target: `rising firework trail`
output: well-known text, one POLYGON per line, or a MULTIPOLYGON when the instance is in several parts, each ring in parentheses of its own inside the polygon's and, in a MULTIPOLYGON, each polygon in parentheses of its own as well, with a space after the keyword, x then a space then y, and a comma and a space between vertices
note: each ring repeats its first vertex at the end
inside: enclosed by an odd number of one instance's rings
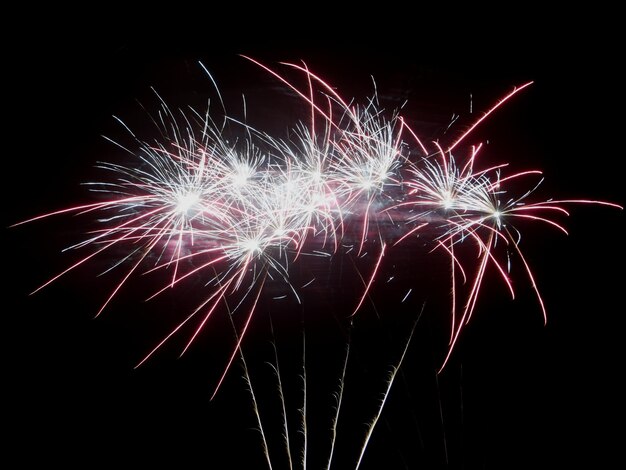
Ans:
MULTIPOLYGON (((257 386, 253 387, 250 372, 243 350, 239 347, 238 351, 243 370, 243 377, 249 392, 255 419, 260 434, 262 451, 268 468, 278 467, 281 462, 275 457, 270 459, 270 455, 277 456, 276 447, 271 452, 268 443, 268 433, 279 432, 282 438, 276 441, 282 444, 285 459, 289 469, 299 468, 306 469, 311 462, 313 454, 324 454, 324 447, 329 447, 328 457, 324 459, 323 469, 330 470, 333 466, 338 434, 338 425, 342 419, 342 404, 346 387, 346 376, 350 361, 351 334, 354 326, 352 320, 349 325, 344 357, 338 379, 336 382, 337 390, 331 393, 335 397, 334 412, 330 420, 329 428, 314 427, 309 425, 310 414, 308 406, 310 402, 320 401, 319 385, 316 385, 317 393, 311 399, 307 393, 310 385, 307 375, 306 337, 303 330, 302 339, 301 372, 298 376, 299 392, 298 402, 301 406, 296 409, 287 407, 286 402, 285 380, 281 371, 276 337, 270 319, 270 326, 272 338, 273 359, 263 365, 269 366, 275 379, 275 385, 272 380, 258 381, 257 386), (257 388, 262 383, 270 383, 276 386, 280 403, 274 411, 268 403, 264 410, 257 398, 257 388), (297 415, 301 445, 298 459, 294 458, 294 453, 287 417, 292 413, 297 415), (317 437, 325 437, 328 432, 330 443, 320 446, 326 439, 317 439, 317 447, 309 446, 309 439, 313 433, 317 437), (275 412, 280 416, 275 420, 275 412)), ((399 358, 392 367, 384 383, 385 386, 374 409, 374 415, 366 425, 357 454, 348 468, 358 470, 366 457, 366 451, 383 413, 393 385, 409 348, 417 325, 424 311, 423 306, 413 323, 399 358)))

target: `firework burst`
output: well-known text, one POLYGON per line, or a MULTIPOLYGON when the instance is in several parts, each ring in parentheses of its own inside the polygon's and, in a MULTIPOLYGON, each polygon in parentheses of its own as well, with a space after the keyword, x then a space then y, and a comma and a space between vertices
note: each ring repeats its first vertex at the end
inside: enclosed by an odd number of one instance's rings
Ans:
POLYGON ((557 216, 567 215, 566 204, 599 204, 620 208, 616 203, 588 200, 531 200, 541 180, 541 171, 532 169, 505 175, 508 163, 479 168, 480 143, 471 145, 465 160, 458 157, 474 129, 531 82, 518 87, 497 102, 447 147, 434 141, 432 153, 397 111, 387 114, 374 94, 364 106, 345 99, 330 85, 304 65, 281 64, 290 71, 303 75, 307 86, 299 88, 281 74, 255 60, 248 58, 301 98, 309 110, 309 121, 295 124, 289 139, 279 139, 229 117, 219 126, 208 114, 189 109, 172 111, 162 98, 155 123, 161 137, 153 142, 140 139, 118 118, 131 137, 132 146, 111 142, 130 153, 136 162, 130 166, 104 162, 97 166, 114 177, 108 181, 88 185, 102 200, 59 210, 25 220, 17 225, 63 214, 95 215, 102 227, 68 249, 81 253, 77 261, 39 287, 35 292, 96 257, 114 249, 126 252, 110 269, 120 272, 119 280, 98 311, 98 316, 133 277, 146 272, 163 272, 165 280, 150 299, 192 277, 201 278, 210 291, 195 309, 140 361, 141 365, 186 324, 195 324, 183 354, 221 306, 231 315, 246 310, 236 332, 236 341, 217 389, 238 353, 268 279, 282 281, 299 301, 298 289, 290 280, 291 266, 311 256, 331 257, 355 249, 357 256, 364 256, 366 244, 378 251, 371 269, 363 277, 363 289, 351 314, 356 314, 367 299, 388 250, 421 232, 427 226, 434 229, 433 250, 443 250, 450 258, 452 301, 449 347, 442 369, 475 310, 486 271, 492 265, 514 297, 514 289, 509 275, 511 254, 520 259, 546 319, 546 309, 530 266, 520 247, 522 222, 541 222, 567 233, 557 216), (228 136, 229 126, 239 127, 245 137, 228 136), (532 182, 521 193, 508 189, 528 181, 532 182))

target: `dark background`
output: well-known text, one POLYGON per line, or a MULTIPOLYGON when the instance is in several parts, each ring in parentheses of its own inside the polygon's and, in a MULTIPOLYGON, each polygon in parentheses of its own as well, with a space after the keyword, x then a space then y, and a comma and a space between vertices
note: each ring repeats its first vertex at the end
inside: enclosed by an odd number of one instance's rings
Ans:
MULTIPOLYGON (((470 15, 453 24, 445 13, 407 18, 402 12, 343 17, 315 8, 315 13, 269 19, 251 11, 216 14, 154 12, 137 17, 122 10, 83 12, 57 10, 13 17, 22 33, 5 38, 4 200, 5 227, 31 216, 91 200, 83 182, 98 178, 95 162, 128 158, 100 136, 126 138, 112 116, 119 116, 136 131, 152 138, 146 114, 158 107, 151 86, 172 106, 201 106, 216 94, 197 61, 209 68, 234 115, 241 115, 241 93, 247 96, 249 122, 267 132, 281 133, 302 113, 302 106, 262 70, 238 56, 241 52, 279 68, 277 61, 303 61, 347 98, 361 100, 371 95, 373 75, 384 108, 391 110, 408 101, 403 113, 424 139, 442 139, 452 116, 460 113, 459 128, 471 122, 470 99, 475 117, 519 84, 535 81, 483 124, 469 141, 488 142, 483 152, 486 163, 510 162, 512 169, 542 168, 546 179, 537 197, 588 198, 624 203, 622 187, 623 81, 619 35, 608 11, 569 11, 551 19, 531 8, 512 15, 470 15)), ((360 468, 513 468, 518 465, 555 466, 584 463, 599 465, 623 461, 622 313, 624 212, 606 207, 571 205, 567 236, 541 223, 523 226, 523 246, 549 310, 547 326, 519 262, 513 269, 517 298, 511 302, 504 285, 490 272, 474 316, 445 371, 436 375, 446 350, 448 311, 446 260, 416 244, 400 246, 385 257, 380 279, 397 276, 393 284, 376 283, 371 300, 356 317, 333 468, 354 468, 367 423, 374 417, 391 366, 396 364, 423 303, 425 309, 360 468)), ((143 302, 151 281, 140 279, 128 285, 100 317, 92 318, 111 290, 115 276, 96 277, 112 260, 105 257, 86 264, 33 296, 27 294, 75 260, 63 248, 82 239, 86 219, 66 215, 4 230, 5 261, 4 356, 4 444, 21 462, 80 466, 170 463, 173 468, 266 468, 252 407, 239 366, 235 364, 215 399, 209 400, 234 343, 225 315, 215 317, 185 356, 177 358, 188 337, 183 334, 137 370, 133 366, 198 303, 205 291, 200 280, 151 302, 143 302)), ((337 388, 347 336, 347 317, 359 296, 355 266, 367 274, 374 256, 362 261, 345 256, 326 266, 311 263, 292 274, 302 284, 317 272, 321 280, 302 294, 302 304, 263 297, 244 347, 268 438, 274 468, 286 468, 275 380, 266 361, 273 361, 272 337, 278 348, 295 462, 303 446, 297 431, 303 330, 306 337, 308 444, 308 468, 320 468, 328 454, 331 395, 337 388)))

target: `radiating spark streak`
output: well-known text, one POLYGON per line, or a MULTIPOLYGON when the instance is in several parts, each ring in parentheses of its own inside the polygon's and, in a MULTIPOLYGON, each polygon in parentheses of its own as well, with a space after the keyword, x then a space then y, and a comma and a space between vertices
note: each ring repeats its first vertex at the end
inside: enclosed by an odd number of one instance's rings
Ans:
POLYGON ((264 276, 261 282, 256 296, 248 314, 245 324, 240 334, 233 352, 230 357, 224 370, 220 378, 210 399, 211 401, 214 398, 221 386, 228 372, 237 353, 238 348, 241 346, 241 343, 246 333, 254 312, 264 285, 266 277, 264 276))
POLYGON ((547 223, 555 227, 561 231, 566 235, 569 235, 568 231, 562 226, 552 220, 537 216, 529 214, 523 214, 509 213, 508 216, 528 219, 540 221, 547 223))
MULTIPOLYGON (((532 286, 538 300, 543 316, 545 326, 547 323, 547 313, 543 299, 540 293, 533 274, 531 269, 517 243, 513 243, 513 245, 521 259, 523 263, 532 286)), ((510 232, 506 229, 509 234, 510 236, 510 232)))
POLYGON ((172 258, 169 260, 174 262, 174 268, 172 276, 172 280, 169 287, 173 288, 175 284, 177 277, 179 263, 178 260, 181 256, 182 244, 183 237, 181 232, 178 237, 178 241, 176 242, 175 253, 172 254, 172 258))
POLYGON ((354 316, 358 311, 362 305, 365 299, 368 294, 377 272, 385 252, 386 245, 383 241, 381 248, 381 251, 377 261, 367 284, 365 287, 364 291, 360 300, 352 314, 349 316, 354 316))
POLYGON ((31 296, 36 293, 42 289, 58 279, 70 271, 74 269, 108 248, 112 245, 116 243, 116 241, 112 241, 107 245, 88 256, 82 259, 69 267, 46 282, 30 293, 31 296))
POLYGON ((548 210, 559 212, 569 217, 570 212, 562 207, 553 205, 544 205, 544 203, 538 202, 540 203, 535 203, 528 205, 523 205, 515 206, 508 210, 508 214, 515 212, 525 211, 548 210))
POLYGON ((444 242, 457 239, 456 243, 460 243, 459 234, 466 234, 464 238, 468 237, 472 238, 476 241, 479 248, 479 256, 484 250, 486 245, 482 240, 478 233, 479 229, 483 229, 493 235, 508 245, 509 241, 503 233, 496 227, 484 223, 492 218, 490 217, 482 217, 479 219, 469 219, 460 223, 452 219, 447 219, 447 223, 453 227, 447 231, 441 239, 444 242))
MULTIPOLYGON (((256 60, 244 55, 240 55, 244 58, 252 62, 271 74, 290 88, 295 92, 307 102, 326 119, 327 122, 333 124, 333 122, 329 116, 320 108, 304 94, 279 74, 274 71, 268 67, 256 60)), ((307 72, 307 76, 313 76, 309 75, 307 72)), ((287 65, 294 65, 290 64, 284 64, 287 65)))
POLYGON ((467 161, 465 165, 460 172, 462 174, 472 174, 475 160, 482 147, 483 143, 479 143, 481 144, 471 146, 471 154, 467 161))
POLYGON ((219 290, 215 292, 220 294, 215 297, 214 306, 209 310, 191 337, 182 351, 181 356, 185 353, 200 332, 201 331, 212 314, 215 308, 224 296, 226 291, 232 281, 231 277, 224 285, 225 290, 221 291, 219 290))
POLYGON ((471 172, 464 173, 462 172, 459 174, 464 175, 462 179, 471 181, 476 180, 480 177, 486 174, 491 173, 497 170, 505 168, 509 166, 509 163, 503 163, 496 165, 492 166, 479 171, 474 171, 472 167, 467 169, 470 170, 471 168, 471 172))
POLYGON ((237 275, 233 290, 238 290, 242 283, 243 279, 247 273, 247 269, 251 262, 253 258, 252 254, 247 254, 244 259, 242 263, 242 267, 237 275))
POLYGON ((453 113, 453 114, 446 128, 443 132, 445 135, 447 132, 459 118, 460 116, 459 114, 453 113))
POLYGON ((330 95, 334 97, 341 105, 344 110, 350 114, 350 116, 354 123, 358 125, 359 120, 358 118, 352 109, 335 90, 334 88, 327 83, 321 78, 314 74, 308 70, 296 64, 281 62, 281 64, 292 67, 305 73, 308 77, 312 77, 326 89, 330 95))
POLYGON ((361 253, 363 248, 366 240, 369 222, 369 213, 371 205, 371 198, 368 202, 363 214, 363 221, 361 234, 361 238, 358 251, 356 252, 358 257, 361 253))
POLYGON ((98 274, 97 277, 101 277, 110 272, 114 270, 125 263, 127 260, 131 259, 138 253, 143 249, 143 247, 139 247, 134 250, 130 252, 125 256, 121 258, 113 264, 108 268, 98 274))
POLYGON ((421 316, 421 312, 414 323, 407 341, 397 365, 393 367, 389 375, 387 383, 387 388, 382 398, 381 403, 375 416, 368 427, 366 435, 355 468, 355 470, 359 468, 373 432, 381 415, 397 373, 401 367, 407 352, 417 324, 417 322, 421 316))
POLYGON ((441 240, 437 240, 438 246, 447 251, 450 256, 451 260, 458 268, 460 270, 463 277, 463 283, 467 283, 467 277, 463 268, 463 267, 458 259, 454 254, 454 245, 453 238, 447 238, 450 243, 450 247, 447 247, 441 240))
POLYGON ((430 223, 426 222, 415 227, 410 230, 396 241, 393 245, 394 246, 400 243, 410 236, 430 223))
POLYGON ((562 200, 539 202, 535 204, 538 206, 546 204, 559 203, 572 203, 587 204, 602 205, 615 208, 622 209, 623 211, 624 207, 618 204, 606 201, 593 200, 575 199, 570 200, 566 199, 562 200))
POLYGON ((529 86, 534 82, 530 81, 518 87, 515 87, 512 92, 511 92, 497 102, 493 107, 483 114, 484 115, 480 118, 450 146, 449 146, 447 151, 450 152, 469 135, 470 135, 477 126, 485 120, 497 109, 503 104, 520 91, 529 86))
MULTIPOLYGON (((222 247, 218 247, 216 248, 206 249, 191 253, 187 255, 182 255, 174 259, 155 266, 144 272, 145 275, 165 268, 175 263, 179 263, 183 260, 194 258, 215 252, 223 252, 224 248, 222 247)), ((226 259, 232 259, 228 254, 225 254, 216 258, 213 258, 204 264, 184 274, 177 278, 177 283, 209 266, 210 266, 226 259)), ((151 297, 151 298, 167 289, 172 287, 171 286, 166 286, 156 294, 151 297)))
POLYGON ((129 203, 144 199, 146 197, 142 196, 143 197, 129 197, 122 200, 111 202, 102 202, 82 205, 80 206, 75 206, 39 215, 16 223, 9 226, 9 228, 15 227, 53 216, 72 212, 85 213, 113 205, 129 203))
POLYGON ((455 331, 453 340, 450 342, 447 353, 441 366, 438 372, 439 374, 444 369, 450 357, 462 330, 464 325, 467 325, 475 307, 476 302, 484 274, 488 259, 488 255, 492 244, 494 235, 490 234, 484 254, 482 255, 480 264, 471 290, 461 318, 455 331))
MULTIPOLYGON (((467 325, 474 311, 479 292, 480 292, 480 287, 484 278, 484 275, 489 258, 492 254, 491 249, 493 245, 494 236, 492 232, 484 248, 484 252, 479 268, 474 285, 471 291, 466 307, 466 314, 464 314, 461 323, 467 325)), ((508 284, 514 297, 514 293, 509 282, 508 284)), ((498 262, 494 262, 495 266, 499 266, 498 262)), ((503 270, 500 271, 504 274, 503 270)))
POLYGON ((407 130, 415 140, 422 151, 424 155, 428 155, 430 153, 428 151, 422 142, 414 131, 407 125, 402 117, 399 118, 403 126, 403 128, 407 130))
POLYGON ((214 292, 197 308, 180 323, 145 356, 135 367, 135 369, 142 365, 144 363, 174 335, 192 318, 205 306, 210 303, 213 299, 217 299, 213 303, 205 317, 204 323, 216 308, 223 296, 225 291, 233 280, 231 278, 228 282, 221 286, 214 292))
POLYGON ((468 231, 468 235, 475 239, 479 248, 479 253, 482 253, 487 260, 491 259, 494 265, 499 271, 509 290, 513 299, 515 298, 515 293, 513 287, 509 278, 505 271, 492 252, 492 248, 494 245, 495 237, 502 237, 508 246, 509 240, 500 231, 488 226, 483 226, 490 231, 490 237, 488 242, 486 243, 477 235, 475 230, 468 231))
MULTIPOLYGON (((314 102, 314 90, 313 85, 309 71, 306 62, 302 61, 303 66, 306 70, 305 74, 307 78, 309 94, 309 100, 308 98, 309 103, 314 102)), ((311 135, 314 140, 316 135, 315 128, 316 130, 315 122, 316 124, 315 113, 315 108, 311 106, 310 115, 310 127, 311 135)))
POLYGON ((443 174, 450 177, 450 173, 448 169, 448 161, 446 157, 446 155, 439 143, 435 141, 433 143, 436 147, 438 151, 438 153, 441 157, 441 161, 443 165, 443 174))
POLYGON ((95 316, 98 317, 112 300, 118 292, 126 282, 132 274, 142 262, 149 253, 151 247, 144 251, 144 253, 136 263, 132 267, 123 278, 117 285, 110 295, 98 311, 95 316))
POLYGON ((226 111, 226 107, 224 103, 223 99, 218 86, 213 76, 212 75, 204 65, 201 61, 198 62, 200 66, 204 71, 212 83, 217 94, 223 110, 226 111))
POLYGON ((523 176, 530 175, 542 175, 544 172, 537 170, 529 170, 517 173, 510 175, 506 177, 500 178, 490 186, 487 187, 487 191, 492 191, 498 188, 503 182, 523 176))

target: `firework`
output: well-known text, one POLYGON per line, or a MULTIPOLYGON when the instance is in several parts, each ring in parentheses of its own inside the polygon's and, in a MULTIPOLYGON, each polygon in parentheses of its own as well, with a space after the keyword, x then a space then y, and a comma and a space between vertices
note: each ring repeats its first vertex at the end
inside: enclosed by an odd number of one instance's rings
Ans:
POLYGON ((187 324, 195 324, 182 353, 186 351, 220 308, 232 315, 245 311, 236 331, 236 341, 215 391, 219 388, 246 335, 268 279, 282 281, 297 300, 299 287, 290 282, 292 266, 313 256, 329 258, 355 250, 357 256, 365 256, 366 246, 375 252, 375 261, 362 280, 364 286, 349 315, 357 313, 368 297, 387 251, 430 227, 432 250, 443 250, 450 258, 452 301, 449 345, 443 369, 462 331, 474 314, 486 270, 492 265, 514 297, 508 266, 512 255, 520 260, 539 302, 545 321, 546 309, 533 274, 520 246, 522 222, 540 222, 568 233, 556 217, 568 214, 565 205, 575 203, 600 204, 621 208, 616 203, 588 200, 531 200, 541 180, 541 171, 533 169, 506 175, 507 163, 481 168, 479 164, 480 144, 466 145, 474 129, 531 82, 521 85, 501 99, 447 146, 437 141, 426 146, 397 110, 387 114, 374 94, 364 106, 343 98, 333 87, 303 65, 283 64, 288 70, 304 76, 307 85, 300 89, 280 73, 248 57, 302 99, 311 113, 307 122, 294 123, 289 139, 279 139, 229 117, 219 125, 205 112, 173 110, 159 96, 160 108, 156 122, 160 139, 144 141, 119 119, 131 138, 132 146, 110 141, 131 154, 135 161, 131 166, 104 162, 97 166, 113 177, 107 181, 88 185, 103 200, 62 209, 25 220, 16 225, 70 213, 97 218, 102 227, 67 249, 79 253, 78 260, 35 290, 40 289, 106 252, 124 253, 109 270, 119 272, 119 280, 99 309, 98 316, 134 276, 149 272, 163 272, 163 283, 155 288, 151 299, 191 278, 202 279, 209 292, 201 302, 137 364, 141 365, 187 324), (528 181, 528 188, 518 193, 509 188, 528 181), (232 125, 241 131, 237 137, 228 134, 232 125), (466 157, 460 158, 463 145, 470 148, 466 157))
MULTIPOLYGON (((306 334, 302 333, 302 353, 300 367, 301 371, 298 377, 300 397, 298 397, 297 420, 300 439, 298 445, 290 432, 288 416, 292 410, 286 404, 289 397, 285 396, 284 376, 281 372, 278 348, 273 328, 270 321, 273 355, 272 362, 266 363, 270 368, 274 378, 258 382, 270 383, 274 382, 278 393, 279 403, 273 413, 267 402, 264 410, 257 397, 256 388, 251 376, 251 371, 242 349, 238 348, 244 378, 252 405, 257 430, 260 436, 263 455, 270 470, 282 460, 286 461, 289 468, 306 468, 312 459, 309 454, 323 455, 324 449, 309 449, 309 435, 320 431, 317 427, 309 426, 309 418, 308 405, 316 402, 315 397, 309 398, 307 392, 311 380, 307 378, 306 334), (268 434, 277 432, 281 434, 280 445, 271 447, 268 442, 268 434), (300 445, 299 458, 296 458, 294 448, 300 445), (277 458, 276 455, 283 453, 283 458, 277 458), (274 419, 274 413, 278 413, 278 419, 274 419)), ((363 461, 371 438, 381 417, 397 374, 401 367, 423 309, 414 322, 401 354, 395 365, 392 366, 384 383, 385 387, 378 404, 374 408, 374 417, 364 426, 362 442, 353 458, 354 464, 350 463, 350 468, 358 469, 363 461)), ((328 431, 330 442, 326 442, 324 446, 328 449, 328 457, 324 459, 323 468, 329 470, 333 467, 338 435, 338 425, 342 417, 342 405, 346 384, 346 375, 350 358, 351 334, 353 327, 352 322, 348 327, 348 336, 341 368, 337 382, 337 390, 332 393, 335 401, 328 431)))

